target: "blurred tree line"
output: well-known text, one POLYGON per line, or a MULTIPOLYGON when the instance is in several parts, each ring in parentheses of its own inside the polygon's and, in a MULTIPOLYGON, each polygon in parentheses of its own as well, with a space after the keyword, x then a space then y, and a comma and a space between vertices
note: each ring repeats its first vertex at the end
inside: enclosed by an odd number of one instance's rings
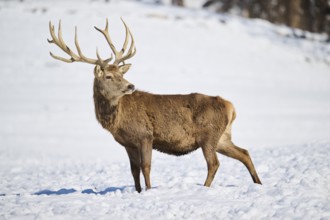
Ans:
POLYGON ((172 4, 178 6, 184 6, 184 0, 171 0, 172 4))
MULTIPOLYGON (((277 24, 284 24, 290 27, 297 28, 311 32, 326 33, 330 36, 330 0, 205 0, 203 6, 204 8, 215 7, 217 12, 222 12, 235 13, 248 18, 261 18, 277 24)), ((172 4, 180 6, 184 6, 184 0, 172 0, 172 4)))

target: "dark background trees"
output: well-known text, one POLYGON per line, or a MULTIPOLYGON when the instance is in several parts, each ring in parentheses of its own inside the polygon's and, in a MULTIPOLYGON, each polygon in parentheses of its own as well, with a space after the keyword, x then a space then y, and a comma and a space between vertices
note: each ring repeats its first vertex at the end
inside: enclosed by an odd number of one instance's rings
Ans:
POLYGON ((330 37, 330 1, 326 0, 207 0, 202 7, 207 8, 213 5, 217 5, 216 11, 221 12, 232 12, 234 11, 245 17, 252 18, 259 18, 267 20, 273 23, 284 24, 291 27, 309 31, 312 32, 327 33, 330 37))
POLYGON ((172 0, 172 4, 178 6, 184 6, 184 0, 172 0))

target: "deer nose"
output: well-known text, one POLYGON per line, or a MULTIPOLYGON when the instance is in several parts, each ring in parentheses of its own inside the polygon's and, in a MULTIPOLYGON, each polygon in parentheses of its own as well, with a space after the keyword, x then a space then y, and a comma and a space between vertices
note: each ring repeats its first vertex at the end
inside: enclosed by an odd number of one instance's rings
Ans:
POLYGON ((129 84, 127 88, 130 90, 134 91, 135 90, 135 86, 133 84, 129 84))

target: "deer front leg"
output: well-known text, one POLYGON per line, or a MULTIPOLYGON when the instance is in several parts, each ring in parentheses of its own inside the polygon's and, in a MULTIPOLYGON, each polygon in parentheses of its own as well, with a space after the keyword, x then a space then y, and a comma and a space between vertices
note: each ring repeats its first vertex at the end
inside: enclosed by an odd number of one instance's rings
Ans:
POLYGON ((151 189, 150 176, 151 165, 152 151, 152 142, 146 141, 144 141, 141 146, 140 154, 141 156, 141 164, 142 172, 144 176, 145 181, 146 189, 151 189))
POLYGON ((206 180, 204 184, 204 186, 210 187, 211 184, 220 165, 220 164, 217 157, 216 152, 212 147, 206 146, 204 147, 202 147, 202 149, 205 159, 207 163, 208 172, 206 180))
POLYGON ((139 150, 137 149, 131 148, 127 148, 127 147, 125 148, 129 157, 131 169, 132 175, 134 179, 135 187, 136 191, 141 192, 140 177, 140 165, 141 163, 139 150))

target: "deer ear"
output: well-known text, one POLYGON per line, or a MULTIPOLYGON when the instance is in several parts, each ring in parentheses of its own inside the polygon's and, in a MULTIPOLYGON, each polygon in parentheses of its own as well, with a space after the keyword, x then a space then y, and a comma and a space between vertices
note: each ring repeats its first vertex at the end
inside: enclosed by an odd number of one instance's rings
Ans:
POLYGON ((119 71, 123 74, 124 74, 130 69, 131 65, 132 64, 126 64, 119 66, 119 71))
POLYGON ((101 68, 101 67, 102 66, 96 65, 94 69, 94 74, 96 78, 99 78, 103 76, 103 72, 101 68))

